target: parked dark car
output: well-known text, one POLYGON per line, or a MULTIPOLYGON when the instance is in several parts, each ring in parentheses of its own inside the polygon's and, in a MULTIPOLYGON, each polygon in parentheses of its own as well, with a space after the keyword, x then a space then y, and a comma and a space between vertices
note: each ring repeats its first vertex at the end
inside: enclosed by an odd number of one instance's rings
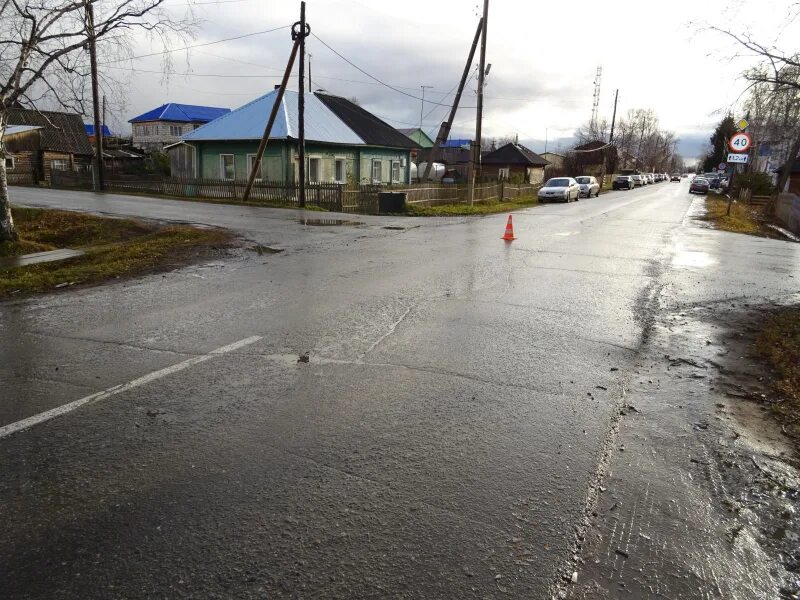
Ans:
POLYGON ((634 189, 635 185, 634 181, 632 176, 628 175, 621 175, 616 177, 612 183, 613 190, 628 189, 634 189))
POLYGON ((709 181, 706 179, 698 176, 694 178, 694 179, 691 183, 689 193, 696 193, 707 194, 709 190, 709 181))

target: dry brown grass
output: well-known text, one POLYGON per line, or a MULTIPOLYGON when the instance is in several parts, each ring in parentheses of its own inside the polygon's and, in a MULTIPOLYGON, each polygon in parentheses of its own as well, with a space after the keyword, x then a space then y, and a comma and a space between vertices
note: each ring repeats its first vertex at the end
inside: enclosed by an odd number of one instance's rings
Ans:
POLYGON ((731 204, 731 214, 727 216, 728 202, 726 196, 710 193, 706 197, 706 207, 707 213, 702 219, 713 224, 715 228, 730 232, 741 233, 763 237, 778 238, 779 236, 775 231, 767 227, 768 219, 763 207, 753 206, 738 202, 731 204))
POLYGON ((200 229, 186 225, 168 226, 129 219, 115 219, 65 211, 22 208, 13 208, 12 212, 20 235, 20 242, 0 242, 0 256, 12 256, 67 247, 86 251, 85 255, 61 261, 17 267, 0 268, 0 298, 23 295, 51 290, 63 283, 70 285, 89 284, 161 270, 189 262, 197 256, 220 250, 231 243, 232 234, 219 230, 200 229))
POLYGON ((768 318, 754 343, 755 354, 767 362, 774 372, 773 387, 782 400, 772 405, 774 410, 783 422, 785 430, 796 440, 800 440, 800 307, 791 307, 779 311, 768 318))

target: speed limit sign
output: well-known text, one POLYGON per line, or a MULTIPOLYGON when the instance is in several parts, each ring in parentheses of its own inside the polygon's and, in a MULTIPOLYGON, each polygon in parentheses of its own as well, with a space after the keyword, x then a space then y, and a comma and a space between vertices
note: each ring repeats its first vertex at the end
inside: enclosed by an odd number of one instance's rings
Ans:
POLYGON ((729 141, 729 147, 734 152, 745 152, 750 148, 752 141, 750 134, 743 132, 738 132, 731 137, 729 141))

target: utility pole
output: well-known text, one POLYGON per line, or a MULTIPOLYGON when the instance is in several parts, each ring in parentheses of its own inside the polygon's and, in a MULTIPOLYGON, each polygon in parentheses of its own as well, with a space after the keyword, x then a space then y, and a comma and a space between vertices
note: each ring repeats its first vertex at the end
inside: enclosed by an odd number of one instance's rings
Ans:
POLYGON ((548 128, 546 128, 546 132, 544 149, 544 153, 547 153, 548 137, 548 128))
POLYGON ((482 32, 483 18, 478 23, 475 34, 455 97, 451 109, 448 120, 442 123, 433 146, 428 154, 428 158, 425 171, 421 181, 427 181, 434 161, 437 157, 441 146, 448 137, 450 132, 471 67, 477 45, 482 32))
POLYGON ((419 124, 419 129, 422 130, 422 124, 424 108, 425 92, 426 89, 432 89, 434 86, 421 85, 422 93, 421 104, 419 124))
POLYGON ((482 23, 482 31, 480 52, 477 105, 476 126, 475 140, 473 141, 472 164, 470 177, 469 202, 470 206, 474 205, 475 185, 475 181, 476 173, 481 164, 481 158, 480 154, 482 131, 483 95, 486 61, 486 46, 488 27, 488 12, 489 0, 484 0, 482 23))
MULTIPOLYGON (((282 104, 282 100, 293 68, 300 44, 299 30, 295 28, 301 23, 297 22, 292 26, 292 34, 293 44, 292 48, 281 83, 279 87, 269 116, 257 151, 252 169, 250 172, 243 196, 243 201, 247 201, 257 174, 260 169, 262 157, 266 148, 271 131, 278 112, 282 104)), ((306 26, 306 32, 310 32, 310 27, 306 26)))
POLYGON ((104 190, 104 173, 102 132, 100 124, 100 109, 96 52, 96 37, 92 0, 85 0, 86 12, 86 30, 88 41, 87 45, 90 56, 91 81, 93 105, 93 120, 95 136, 95 161, 93 167, 93 179, 94 191, 98 192, 104 190))
POLYGON ((305 53, 306 22, 305 19, 305 1, 303 0, 301 4, 300 20, 299 49, 301 59, 299 65, 299 83, 298 106, 298 133, 299 155, 299 195, 298 200, 300 208, 304 208, 306 203, 305 137, 304 124, 304 94, 305 90, 304 79, 305 53))
POLYGON ((612 120, 609 138, 609 145, 603 163, 600 185, 602 190, 608 166, 608 152, 610 152, 613 147, 614 132, 619 90, 617 89, 615 93, 614 107, 612 115, 612 120))

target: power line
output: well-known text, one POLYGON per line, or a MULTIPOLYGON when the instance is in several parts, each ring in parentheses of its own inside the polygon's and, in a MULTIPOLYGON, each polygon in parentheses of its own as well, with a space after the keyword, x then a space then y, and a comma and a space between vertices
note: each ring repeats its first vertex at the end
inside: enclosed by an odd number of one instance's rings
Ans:
POLYGON ((144 58, 163 55, 186 50, 214 45, 221 43, 238 40, 290 28, 289 24, 280 27, 241 35, 203 43, 191 45, 179 48, 169 49, 163 51, 134 56, 131 57, 97 63, 102 66, 144 58))
MULTIPOLYGON (((421 101, 422 98, 403 91, 397 87, 389 84, 372 75, 354 63, 333 48, 318 36, 312 32, 311 35, 315 38, 333 53, 366 76, 387 88, 406 96, 421 101)), ((440 106, 448 106, 450 105, 431 101, 430 103, 440 106)), ((474 107, 463 107, 466 108, 476 108, 474 107)))

